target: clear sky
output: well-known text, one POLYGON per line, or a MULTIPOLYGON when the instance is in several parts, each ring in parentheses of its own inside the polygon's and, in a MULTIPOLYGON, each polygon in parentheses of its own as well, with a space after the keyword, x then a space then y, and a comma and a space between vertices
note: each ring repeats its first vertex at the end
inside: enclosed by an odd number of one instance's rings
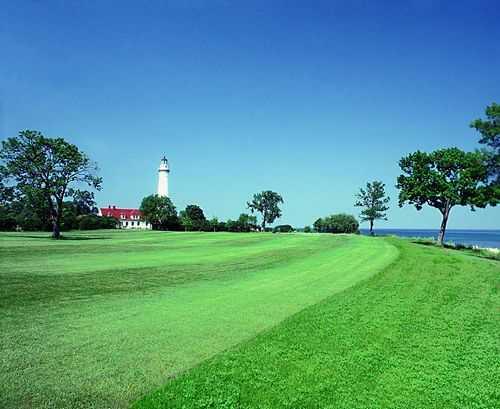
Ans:
MULTIPOLYGON (((136 207, 145 195, 155 192, 159 159, 165 153, 171 162, 170 195, 179 209, 192 202, 202 206, 207 216, 238 217, 252 193, 269 188, 282 194, 285 201, 282 222, 302 226, 333 212, 359 213, 353 206, 355 192, 368 180, 379 179, 385 182, 392 199, 388 222, 379 223, 379 227, 438 228, 440 215, 434 208, 418 212, 413 207, 397 208, 395 183, 399 158, 409 152, 455 146, 469 150, 476 149, 478 136, 467 126, 471 120, 481 116, 486 105, 500 100, 500 4, 499 0, 299 1, 222 1, 182 0, 154 2, 48 1, 4 1, 0 10, 0 139, 17 134, 20 129, 38 129, 48 136, 63 136, 80 147, 99 164, 105 185, 97 197, 99 204, 136 207)), ((452 228, 500 228, 500 207, 472 212, 467 209, 454 209, 448 225, 452 228)))

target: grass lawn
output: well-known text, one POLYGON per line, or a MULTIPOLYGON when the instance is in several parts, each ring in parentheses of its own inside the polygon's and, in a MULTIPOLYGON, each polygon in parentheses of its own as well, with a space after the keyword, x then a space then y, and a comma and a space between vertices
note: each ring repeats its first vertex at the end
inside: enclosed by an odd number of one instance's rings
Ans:
POLYGON ((290 317, 280 324, 184 373, 134 405, 134 409, 159 408, 437 408, 478 408, 491 409, 500 407, 500 263, 457 252, 409 243, 400 239, 374 238, 372 242, 391 244, 399 250, 399 258, 382 272, 290 317))
MULTIPOLYGON (((349 357, 346 349, 337 349, 349 334, 350 324, 335 329, 334 317, 340 320, 348 313, 337 300, 357 300, 359 312, 375 313, 393 298, 380 293, 376 304, 370 292, 365 298, 358 295, 374 281, 364 281, 383 271, 400 257, 401 246, 396 242, 365 237, 304 234, 281 234, 181 233, 107 231, 68 234, 68 239, 56 242, 41 234, 0 233, 0 408, 124 408, 148 393, 152 396, 137 405, 145 407, 158 404, 191 406, 216 399, 240 399, 243 406, 284 404, 303 395, 311 387, 308 396, 313 396, 319 386, 313 376, 331 376, 330 365, 336 359, 349 357), (323 344, 315 331, 320 331, 332 344, 325 343, 323 352, 325 367, 314 375, 322 358, 314 352, 323 344), (153 393, 170 378, 185 372, 160 393, 153 393), (314 307, 270 330, 284 320, 310 306, 314 307), (224 385, 226 369, 234 372, 230 382, 224 385), (300 334, 309 336, 312 343, 300 344, 300 334), (281 347, 274 343, 282 330, 281 347), (362 286, 342 292, 362 281, 362 286), (225 350, 230 351, 207 361, 225 350)), ((479 299, 471 298, 474 308, 481 308, 486 323, 494 303, 491 284, 498 272, 498 263, 463 257, 463 275, 470 278, 470 298, 481 288, 487 288, 479 299)), ((367 321, 362 337, 348 341, 354 349, 362 338, 369 347, 372 322, 367 321)), ((412 282, 411 288, 425 285, 420 275, 402 272, 401 277, 412 282)), ((357 329, 367 315, 354 315, 351 324, 357 329)), ((462 257, 452 256, 457 268, 462 268, 462 257)), ((392 332, 380 326, 381 335, 390 337, 392 332)), ((419 298, 421 293, 412 293, 401 282, 400 288, 419 298)), ((395 318, 406 319, 402 305, 401 315, 395 318)), ((358 350, 358 354, 369 354, 369 350, 358 350)), ((418 249, 426 254, 434 249, 418 249)), ((426 285, 433 289, 433 280, 426 285)))

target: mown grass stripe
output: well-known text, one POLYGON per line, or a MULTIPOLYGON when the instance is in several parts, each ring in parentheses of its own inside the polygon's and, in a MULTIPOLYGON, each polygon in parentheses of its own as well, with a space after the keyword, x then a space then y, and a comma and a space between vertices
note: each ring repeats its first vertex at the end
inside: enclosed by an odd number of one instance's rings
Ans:
MULTIPOLYGON (((398 256, 395 247, 388 243, 363 237, 294 234, 286 235, 258 234, 159 234, 155 232, 92 232, 92 240, 69 240, 56 243, 44 238, 29 238, 24 242, 15 235, 0 236, 0 280, 9 288, 8 301, 1 306, 0 363, 0 407, 119 408, 127 407, 131 401, 160 386, 169 378, 232 346, 270 328, 290 315, 379 271, 398 256), (182 267, 186 280, 173 281, 168 272, 182 267), (17 257, 28 253, 31 245, 37 255, 32 257, 17 257), (49 281, 51 276, 60 281, 55 285, 49 281)), ((86 235, 76 234, 75 239, 86 235)))
POLYGON ((500 365, 498 359, 500 350, 499 293, 500 263, 466 256, 459 253, 422 247, 395 238, 391 243, 400 249, 400 258, 381 273, 300 312, 271 329, 242 344, 207 361, 167 383, 165 387, 145 397, 134 405, 134 409, 171 408, 429 408, 497 408, 500 400, 497 386, 500 380, 500 365))

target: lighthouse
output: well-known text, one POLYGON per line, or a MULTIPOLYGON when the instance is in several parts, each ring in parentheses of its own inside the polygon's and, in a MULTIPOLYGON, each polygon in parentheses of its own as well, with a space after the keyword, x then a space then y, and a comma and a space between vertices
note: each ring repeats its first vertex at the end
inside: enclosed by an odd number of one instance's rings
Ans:
POLYGON ((157 195, 161 197, 169 197, 168 184, 168 176, 170 171, 168 161, 165 155, 161 160, 160 165, 158 171, 158 180, 157 195))

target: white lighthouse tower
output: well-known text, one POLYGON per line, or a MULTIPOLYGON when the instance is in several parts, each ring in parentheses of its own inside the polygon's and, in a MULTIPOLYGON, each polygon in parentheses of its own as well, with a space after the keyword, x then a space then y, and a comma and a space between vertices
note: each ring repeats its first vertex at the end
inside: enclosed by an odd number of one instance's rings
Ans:
POLYGON ((161 197, 169 197, 168 184, 168 176, 170 171, 168 161, 165 155, 161 160, 159 169, 158 170, 158 180, 157 195, 161 197))

